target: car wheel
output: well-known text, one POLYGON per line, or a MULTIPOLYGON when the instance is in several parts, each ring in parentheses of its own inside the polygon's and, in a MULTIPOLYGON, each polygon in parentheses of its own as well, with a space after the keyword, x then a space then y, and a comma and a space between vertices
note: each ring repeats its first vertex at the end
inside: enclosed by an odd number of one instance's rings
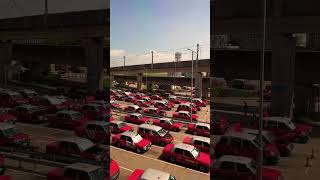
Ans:
POLYGON ((194 130, 193 135, 197 135, 197 131, 195 131, 194 130))
POLYGON ((176 162, 176 158, 172 156, 169 158, 170 162, 175 163, 176 162))
POLYGON ((299 138, 299 143, 307 143, 309 139, 309 137, 307 136, 302 136, 300 137, 299 138))
POLYGON ((174 131, 177 132, 180 130, 178 128, 174 128, 174 131))
POLYGON ((165 145, 166 147, 166 143, 162 141, 161 143, 160 141, 160 146, 164 147, 165 145))
POLYGON ((141 153, 141 149, 137 148, 136 147, 136 152, 140 154, 141 153))
POLYGON ((200 165, 199 168, 199 170, 203 172, 207 172, 207 170, 208 172, 207 167, 200 165))
POLYGON ((121 143, 117 142, 116 145, 117 147, 121 147, 121 143))

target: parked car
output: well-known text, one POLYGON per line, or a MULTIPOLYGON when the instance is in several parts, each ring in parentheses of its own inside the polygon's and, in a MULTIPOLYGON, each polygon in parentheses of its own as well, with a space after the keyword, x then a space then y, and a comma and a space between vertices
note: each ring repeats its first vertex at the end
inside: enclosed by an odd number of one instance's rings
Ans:
POLYGON ((132 173, 128 178, 128 180, 154 180, 158 179, 169 180, 176 180, 176 178, 172 175, 168 173, 154 169, 149 168, 145 170, 141 169, 135 169, 132 173))
POLYGON ((108 110, 104 109, 103 106, 102 106, 98 104, 84 104, 77 110, 80 112, 86 117, 90 119, 94 119, 96 120, 101 118, 105 120, 108 115, 108 110))
MULTIPOLYGON (((73 137, 71 138, 67 138, 53 142, 47 144, 46 149, 46 153, 51 154, 55 157, 56 160, 63 161, 68 161, 66 157, 84 159, 91 160, 94 162, 99 162, 104 152, 104 149, 95 144, 91 141, 89 139, 77 137, 73 137), (54 156, 55 155, 61 155, 60 159, 59 160, 59 156, 54 156)), ((74 162, 74 159, 69 161, 74 162)))
POLYGON ((118 102, 111 100, 110 102, 111 108, 117 109, 121 109, 120 104, 118 102))
POLYGON ((136 100, 137 99, 133 96, 125 96, 127 97, 123 98, 123 101, 128 102, 134 103, 136 100))
MULTIPOLYGON (((180 111, 178 112, 174 112, 172 117, 174 118, 172 119, 177 119, 187 121, 191 121, 191 119, 190 112, 186 111, 180 111)), ((198 116, 194 114, 192 114, 192 121, 198 121, 198 116)))
POLYGON ((182 126, 182 123, 177 122, 173 122, 173 120, 168 118, 162 118, 158 119, 154 119, 153 121, 153 124, 164 128, 164 129, 177 132, 181 130, 182 126))
MULTIPOLYGON (((191 106, 193 106, 189 103, 182 103, 184 104, 179 104, 179 106, 177 108, 176 112, 181 111, 186 111, 190 112, 191 110, 191 106)), ((192 113, 195 114, 196 114, 198 110, 196 109, 198 108, 192 107, 192 113)))
POLYGON ((125 111, 132 112, 141 113, 142 111, 141 107, 140 107, 136 105, 129 105, 125 107, 124 110, 125 111))
POLYGON ((24 105, 19 105, 14 108, 10 111, 9 112, 17 118, 17 121, 31 123, 41 123, 46 122, 46 119, 45 114, 47 113, 47 109, 45 109, 35 106, 28 104, 22 104, 24 105))
POLYGON ((60 111, 55 114, 51 114, 46 117, 51 126, 58 128, 75 129, 76 127, 85 125, 91 119, 84 117, 84 115, 79 112, 70 110, 63 110, 61 111, 60 111))
POLYGON ((150 118, 144 116, 138 113, 133 113, 131 114, 127 114, 125 117, 125 121, 131 123, 137 124, 141 124, 150 122, 150 118))
MULTIPOLYGON (((277 140, 280 140, 294 142, 304 143, 308 142, 309 138, 309 134, 310 135, 312 131, 312 127, 311 126, 297 123, 293 123, 291 119, 290 118, 282 117, 264 117, 263 120, 264 121, 263 126, 264 130, 266 130, 272 132, 277 138, 277 140)), ((255 128, 258 128, 258 124, 256 124, 255 128)))
POLYGON ((150 98, 154 100, 163 100, 161 99, 163 98, 158 95, 151 95, 150 98))
POLYGON ((221 116, 219 120, 212 120, 211 122, 212 130, 212 134, 215 134, 222 135, 226 133, 229 127, 229 122, 226 118, 222 117, 221 116))
POLYGON ((140 107, 150 107, 151 105, 151 103, 145 100, 141 99, 140 99, 136 101, 135 100, 134 104, 139 106, 140 107))
POLYGON ((109 125, 107 122, 103 121, 89 121, 83 126, 79 126, 75 128, 75 132, 77 136, 87 138, 94 142, 110 142, 109 135, 110 137, 110 133, 108 131, 109 125))
POLYGON ((142 124, 138 126, 138 130, 137 131, 142 137, 147 139, 151 141, 153 144, 157 144, 161 146, 164 146, 168 144, 173 143, 174 138, 173 137, 168 131, 159 126, 148 124, 142 124))
POLYGON ((202 123, 198 122, 196 123, 192 123, 188 124, 188 127, 187 132, 195 135, 206 136, 210 136, 210 124, 206 123, 202 123))
POLYGON ((15 107, 15 106, 28 103, 28 100, 21 95, 20 93, 12 91, 6 90, 2 91, 0 91, 0 106, 9 107, 15 107))
POLYGON ((158 108, 162 110, 171 110, 174 106, 174 104, 173 103, 169 103, 165 101, 155 101, 154 103, 154 107, 158 108))
POLYGON ((167 100, 172 103, 176 104, 180 104, 181 102, 181 101, 178 97, 174 96, 171 96, 167 97, 167 100))
POLYGON ((133 127, 129 125, 122 121, 114 121, 110 122, 110 129, 111 133, 116 134, 121 133, 127 131, 132 131, 133 129, 133 127))
POLYGON ((194 102, 195 106, 201 107, 205 107, 207 105, 201 100, 203 99, 197 98, 193 98, 192 101, 193 104, 194 102))
POLYGON ((113 180, 117 180, 120 174, 120 168, 118 164, 115 160, 111 159, 110 166, 110 179, 113 180))
MULTIPOLYGON (((268 131, 264 131, 262 132, 263 138, 263 140, 265 144, 272 143, 276 144, 280 153, 281 156, 289 156, 293 150, 294 148, 294 144, 289 141, 276 141, 276 139, 274 135, 270 132, 268 131)), ((247 129, 245 127, 243 131, 246 133, 258 136, 259 135, 259 131, 255 129, 247 129)))
POLYGON ((144 114, 152 116, 163 117, 167 114, 166 113, 165 111, 158 108, 146 108, 143 110, 144 114))
POLYGON ((25 89, 20 90, 19 92, 23 97, 27 99, 29 104, 36 103, 39 99, 40 96, 39 95, 36 91, 25 89))
MULTIPOLYGON (((237 156, 233 156, 227 155, 229 156, 223 156, 220 158, 213 161, 211 172, 211 176, 213 179, 234 180, 234 179, 241 180, 257 180, 259 179, 256 172, 257 172, 257 163, 252 159, 245 157, 237 156)), ((284 176, 280 170, 273 169, 265 167, 262 167, 262 180, 284 180, 284 176)))
POLYGON ((127 148, 134 151, 138 153, 140 153, 148 151, 151 147, 151 141, 141 137, 137 132, 127 131, 113 136, 112 137, 112 144, 122 148, 127 148))
POLYGON ((179 143, 177 144, 169 144, 165 146, 162 153, 162 157, 167 160, 168 160, 173 163, 180 163, 184 165, 193 167, 197 168, 201 171, 206 172, 208 172, 210 168, 210 155, 199 151, 196 147, 188 144, 179 143))
POLYGON ((41 96, 40 98, 39 96, 39 101, 33 104, 33 105, 41 107, 46 108, 48 112, 53 113, 57 113, 55 112, 63 110, 68 109, 67 103, 66 105, 63 100, 58 98, 54 96, 41 96))
POLYGON ((27 148, 31 148, 31 142, 30 138, 27 134, 23 133, 14 125, 6 123, 0 123, 0 145, 3 146, 12 147, 27 148))
POLYGON ((56 168, 50 171, 47 175, 47 180, 108 180, 111 178, 110 177, 105 175, 103 169, 99 166, 90 164, 80 163, 75 163, 62 168, 56 168))
MULTIPOLYGON (((231 155, 248 157, 256 160, 259 152, 258 139, 255 135, 252 135, 244 133, 231 132, 222 136, 217 143, 215 147, 215 152, 217 157, 220 157, 224 155, 231 155)), ((277 164, 279 160, 280 156, 279 150, 278 149, 276 145, 271 143, 265 144, 263 142, 263 158, 264 164, 277 164)))
POLYGON ((147 96, 142 97, 141 99, 146 101, 150 103, 152 106, 154 104, 154 100, 153 100, 149 97, 147 96))
POLYGON ((13 115, 9 113, 10 111, 11 110, 1 109, 0 110, 0 122, 7 123, 15 123, 17 120, 16 116, 13 115))
POLYGON ((210 138, 197 136, 187 136, 183 139, 183 143, 192 145, 194 146, 202 152, 209 154, 210 154, 210 138))

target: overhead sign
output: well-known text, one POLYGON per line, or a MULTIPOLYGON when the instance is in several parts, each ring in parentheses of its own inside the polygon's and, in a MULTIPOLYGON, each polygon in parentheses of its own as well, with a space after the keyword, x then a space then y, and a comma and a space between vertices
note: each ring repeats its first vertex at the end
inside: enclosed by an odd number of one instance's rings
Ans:
POLYGON ((74 12, 94 10, 110 9, 110 0, 0 0, 0 19, 6 19, 19 17, 30 16, 41 15, 45 13, 45 1, 47 1, 48 14, 52 14, 70 12, 74 12))

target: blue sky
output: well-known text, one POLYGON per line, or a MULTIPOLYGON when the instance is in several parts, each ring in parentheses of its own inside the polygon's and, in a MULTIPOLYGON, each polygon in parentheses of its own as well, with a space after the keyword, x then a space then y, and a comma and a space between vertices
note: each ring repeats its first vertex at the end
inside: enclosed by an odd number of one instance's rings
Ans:
MULTIPOLYGON (((126 64, 139 64, 144 62, 149 59, 149 54, 142 56, 141 54, 147 53, 154 49, 155 52, 155 63, 158 62, 168 61, 174 58, 174 49, 189 47, 195 49, 195 45, 199 42, 203 58, 208 58, 209 54, 210 28, 210 0, 111 0, 111 41, 111 63, 113 67, 121 64, 119 58, 125 55, 127 60, 126 64)), ((190 53, 182 48, 182 59, 190 59, 190 53)))

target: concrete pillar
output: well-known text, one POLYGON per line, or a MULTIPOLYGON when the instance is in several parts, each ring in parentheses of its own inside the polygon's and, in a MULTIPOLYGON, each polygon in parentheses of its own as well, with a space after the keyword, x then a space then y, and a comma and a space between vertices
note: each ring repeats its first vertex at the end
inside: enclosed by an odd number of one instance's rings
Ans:
POLYGON ((137 88, 138 90, 142 90, 143 77, 143 73, 139 73, 138 75, 137 73, 137 88))
POLYGON ((291 107, 294 90, 294 80, 295 58, 296 53, 295 48, 296 40, 290 35, 273 35, 272 42, 272 93, 271 114, 274 116, 289 116, 291 107))
POLYGON ((92 93, 96 92, 98 90, 102 90, 103 86, 103 49, 104 45, 103 42, 103 38, 91 38, 93 39, 88 39, 86 42, 86 55, 87 71, 87 75, 88 91, 92 93))
POLYGON ((10 63, 12 59, 12 44, 9 40, 8 42, 0 42, 0 83, 6 83, 6 75, 7 77, 6 69, 6 65, 7 67, 10 63))
POLYGON ((202 73, 200 72, 196 73, 195 74, 195 97, 197 98, 201 98, 202 96, 202 73))

